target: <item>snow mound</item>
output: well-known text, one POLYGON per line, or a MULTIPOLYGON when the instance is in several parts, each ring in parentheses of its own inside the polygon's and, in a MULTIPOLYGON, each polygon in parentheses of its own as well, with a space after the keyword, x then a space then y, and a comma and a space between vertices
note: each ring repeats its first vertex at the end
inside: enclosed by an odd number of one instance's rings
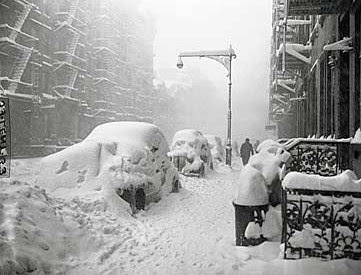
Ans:
POLYGON ((260 143, 256 149, 257 149, 257 152, 266 151, 270 152, 268 153, 273 153, 275 154, 278 148, 284 149, 284 145, 283 145, 280 143, 271 139, 266 139, 260 143))
POLYGON ((1 181, 0 188, 0 265, 0 274, 24 274, 30 272, 36 272, 36 274, 49 274, 62 273, 65 269, 64 265, 65 257, 70 255, 74 248, 71 247, 76 237, 76 230, 70 226, 65 225, 61 217, 58 215, 56 207, 57 202, 49 197, 44 190, 18 181, 1 181))
POLYGON ((334 191, 338 191, 361 192, 361 179, 357 181, 357 178, 353 171, 347 170, 342 173, 336 176, 326 177, 318 175, 314 175, 306 174, 298 172, 291 172, 286 175, 282 183, 283 188, 298 189, 323 190, 334 191))
MULTIPOLYGON (((108 201, 101 197, 64 199, 54 198, 43 189, 36 186, 32 188, 28 183, 17 181, 8 181, 2 180, 0 184, 0 274, 77 274, 72 272, 76 270, 83 274, 91 274, 88 266, 99 266, 94 274, 104 274, 107 268, 107 262, 110 258, 115 264, 122 257, 144 246, 149 240, 149 232, 143 232, 141 223, 137 221, 127 213, 120 215, 110 210, 108 201)), ((126 261, 125 257, 122 261, 126 261)))
POLYGON ((257 224, 254 222, 249 222, 249 223, 246 229, 245 233, 245 237, 248 238, 260 238, 260 237, 262 233, 262 229, 259 224, 257 224))
POLYGON ((282 229, 282 223, 281 206, 279 205, 276 207, 269 206, 269 210, 266 212, 265 219, 262 225, 262 235, 269 240, 280 241, 281 237, 282 229))
POLYGON ((266 181, 267 185, 271 185, 272 182, 278 175, 281 179, 283 170, 280 166, 286 162, 290 156, 288 152, 281 149, 277 149, 276 153, 271 153, 267 150, 262 150, 258 153, 252 156, 249 161, 248 165, 253 167, 262 173, 266 181))
POLYGON ((268 204, 268 190, 266 186, 266 182, 261 172, 251 166, 247 165, 241 170, 240 180, 237 186, 236 195, 235 193, 234 203, 240 205, 263 205, 268 204))
POLYGON ((163 194, 169 193, 172 189, 172 182, 178 177, 177 172, 171 163, 167 155, 169 147, 162 133, 158 127, 152 124, 141 122, 123 122, 106 123, 98 126, 81 142, 67 148, 60 152, 47 156, 41 160, 41 170, 39 174, 39 184, 53 195, 68 199, 77 197, 88 198, 93 197, 97 199, 105 198, 114 210, 120 212, 128 211, 128 205, 116 192, 141 186, 149 189, 147 185, 152 185, 152 192, 160 198, 163 194))

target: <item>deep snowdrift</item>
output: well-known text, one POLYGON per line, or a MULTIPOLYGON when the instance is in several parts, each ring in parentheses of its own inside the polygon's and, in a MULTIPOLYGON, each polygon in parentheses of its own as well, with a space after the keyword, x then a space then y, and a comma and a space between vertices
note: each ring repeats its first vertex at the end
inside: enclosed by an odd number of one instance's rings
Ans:
MULTIPOLYGON (((47 193, 36 185, 34 169, 37 164, 36 160, 24 161, 13 161, 12 179, 0 181, 0 274, 11 274, 34 270, 31 274, 68 274, 72 275, 87 274, 246 274, 310 274, 324 275, 343 274, 360 275, 361 261, 341 260, 325 262, 319 259, 287 260, 280 258, 280 241, 267 242, 255 247, 234 247, 234 212, 232 204, 232 197, 241 172, 237 169, 230 170, 227 166, 219 167, 218 173, 214 172, 203 179, 181 177, 183 188, 180 193, 167 195, 158 203, 132 217, 127 212, 115 214, 104 200, 100 198, 81 196, 74 198, 64 193, 62 198, 55 198, 53 194, 47 193)), ((280 208, 271 208, 270 213, 275 216, 274 221, 280 218, 280 208)))
POLYGON ((71 256, 77 254, 81 250, 88 251, 87 246, 80 247, 80 243, 85 237, 86 231, 79 230, 79 219, 73 219, 71 216, 67 217, 61 214, 62 204, 59 200, 51 198, 46 194, 45 190, 38 187, 32 187, 26 183, 14 180, 9 182, 4 180, 0 182, 0 256, 0 274, 23 274, 34 271, 38 274, 60 273, 65 271, 65 263, 71 256))

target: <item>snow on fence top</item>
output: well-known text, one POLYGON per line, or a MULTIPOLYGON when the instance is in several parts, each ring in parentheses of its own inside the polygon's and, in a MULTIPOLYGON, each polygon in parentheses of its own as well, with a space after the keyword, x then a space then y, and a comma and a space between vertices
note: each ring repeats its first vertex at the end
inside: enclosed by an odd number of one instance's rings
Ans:
POLYGON ((341 143, 348 143, 352 142, 353 139, 351 138, 339 139, 335 139, 330 136, 326 137, 323 137, 323 136, 319 138, 314 137, 302 138, 292 138, 285 142, 284 145, 285 150, 288 150, 292 148, 298 144, 302 142, 319 142, 321 141, 325 143, 332 143, 336 142, 341 143))
POLYGON ((361 179, 357 181, 357 178, 353 171, 347 170, 342 173, 336 176, 326 177, 318 175, 314 175, 297 172, 291 172, 286 175, 282 183, 282 187, 285 189, 306 189, 313 190, 332 191, 355 192, 361 192, 361 179))

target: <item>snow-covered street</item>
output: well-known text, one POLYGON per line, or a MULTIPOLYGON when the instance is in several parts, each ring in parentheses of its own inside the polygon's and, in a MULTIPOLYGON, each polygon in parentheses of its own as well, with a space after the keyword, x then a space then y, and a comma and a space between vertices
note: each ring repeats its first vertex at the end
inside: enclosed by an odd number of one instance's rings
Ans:
POLYGON ((14 173, 11 181, 2 180, 0 195, 3 201, 0 223, 2 235, 7 237, 0 242, 10 252, 2 263, 2 274, 14 274, 14 270, 25 273, 33 270, 37 274, 262 274, 360 274, 361 266, 360 261, 345 260, 323 261, 319 259, 287 260, 280 258, 280 242, 266 242, 256 247, 236 247, 234 236, 234 212, 232 204, 232 196, 233 184, 238 180, 240 169, 229 170, 224 167, 208 175, 205 179, 181 177, 183 187, 179 193, 171 193, 160 201, 152 204, 144 211, 138 213, 133 217, 126 213, 113 214, 102 200, 88 201, 84 198, 75 199, 55 198, 35 187, 34 176, 31 168, 36 166, 36 162, 13 161, 14 173), (26 255, 21 254, 26 251, 26 255))
POLYGON ((182 178, 184 189, 178 194, 172 194, 145 213, 138 215, 138 220, 144 223, 146 229, 154 228, 158 234, 155 238, 155 243, 151 243, 149 254, 145 252, 145 259, 140 264, 137 256, 135 261, 131 261, 128 268, 138 274, 145 272, 160 272, 164 274, 198 274, 202 272, 214 273, 218 270, 223 269, 223 255, 218 254, 228 242, 232 242, 234 233, 232 197, 231 192, 231 184, 234 174, 223 175, 210 175, 210 179, 182 178))

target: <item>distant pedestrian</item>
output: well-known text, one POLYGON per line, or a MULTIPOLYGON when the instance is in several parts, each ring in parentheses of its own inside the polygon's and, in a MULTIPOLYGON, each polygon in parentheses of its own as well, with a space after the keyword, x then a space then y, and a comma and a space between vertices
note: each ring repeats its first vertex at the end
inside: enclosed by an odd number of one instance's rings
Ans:
POLYGON ((254 154, 253 148, 251 143, 250 142, 249 138, 246 138, 244 143, 241 146, 240 150, 240 154, 242 159, 243 165, 246 165, 248 163, 250 156, 254 154))
POLYGON ((259 139, 258 141, 257 139, 253 146, 253 148, 256 154, 258 152, 257 149, 260 143, 259 139))

